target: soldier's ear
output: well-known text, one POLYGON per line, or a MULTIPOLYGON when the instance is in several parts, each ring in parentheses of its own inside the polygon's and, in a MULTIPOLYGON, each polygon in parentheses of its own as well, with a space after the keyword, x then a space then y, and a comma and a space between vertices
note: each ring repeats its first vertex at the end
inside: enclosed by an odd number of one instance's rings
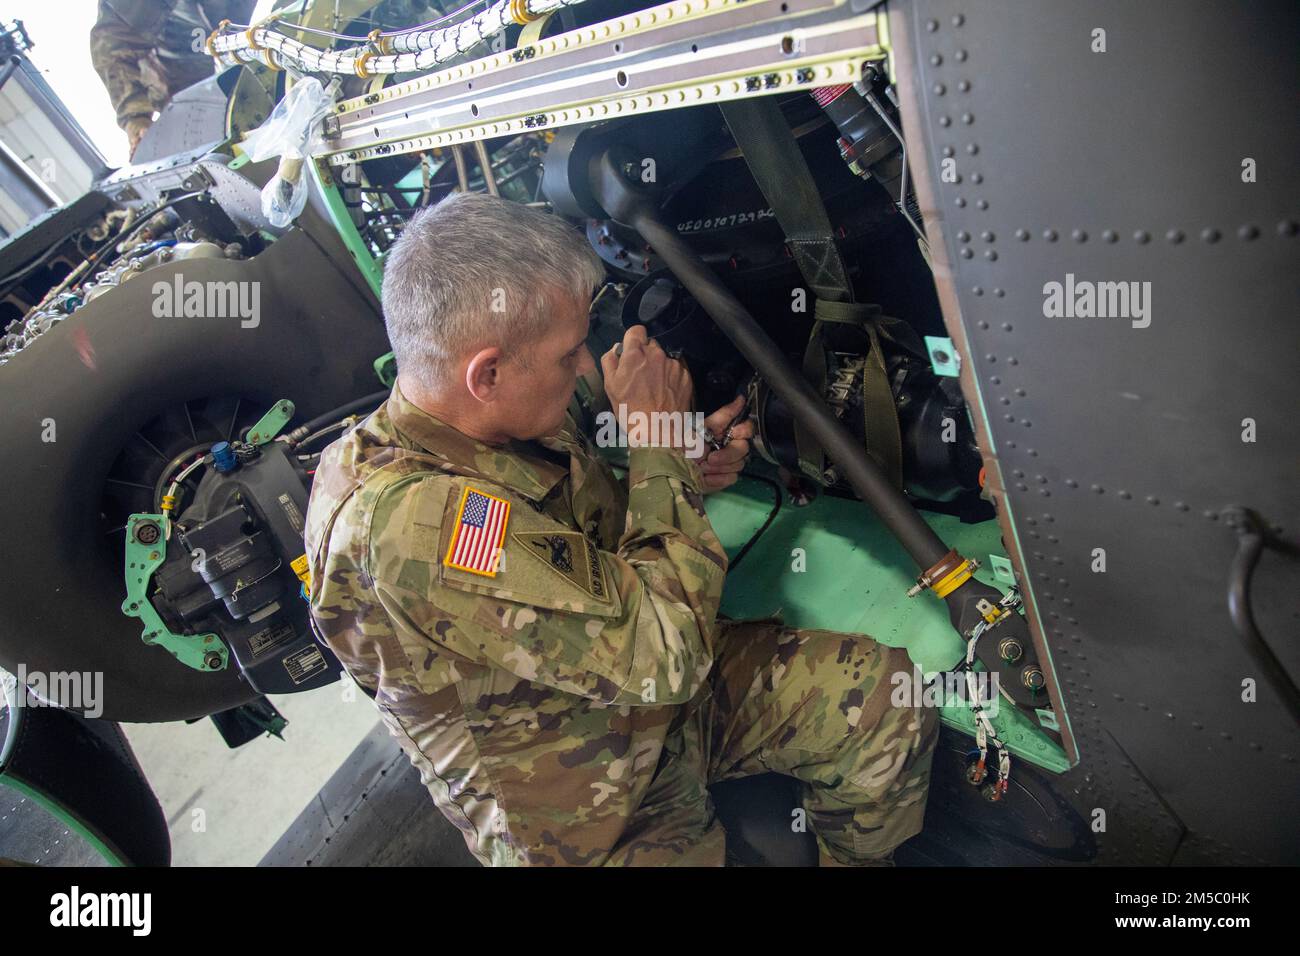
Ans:
POLYGON ((470 393, 478 400, 485 403, 494 401, 498 396, 500 385, 500 370, 502 358, 502 351, 498 346, 479 350, 468 362, 465 373, 465 384, 470 393))

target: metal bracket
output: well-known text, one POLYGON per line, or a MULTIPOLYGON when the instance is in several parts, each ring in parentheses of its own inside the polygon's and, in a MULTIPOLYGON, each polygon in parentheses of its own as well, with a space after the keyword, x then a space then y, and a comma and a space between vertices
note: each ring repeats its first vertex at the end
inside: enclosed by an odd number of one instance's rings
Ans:
POLYGON ((291 419, 295 411, 293 402, 286 400, 279 400, 252 428, 248 434, 247 441, 253 445, 262 445, 272 441, 291 419))
POLYGON ((166 515, 140 513, 129 516, 126 530, 125 577, 127 596, 122 605, 123 614, 142 620, 144 627, 142 639, 146 644, 162 646, 183 664, 196 670, 207 672, 224 670, 228 665, 228 649, 215 633, 181 635, 170 631, 148 598, 148 588, 154 572, 165 560, 167 542, 170 536, 170 521, 166 515))
POLYGON ((1011 584, 1015 584, 1016 580, 1013 566, 1008 558, 1002 555, 989 554, 989 565, 994 574, 997 579, 1011 584))
POLYGON ((937 375, 951 377, 958 377, 960 373, 960 356, 953 344, 951 339, 947 337, 925 336, 924 340, 933 370, 937 375))

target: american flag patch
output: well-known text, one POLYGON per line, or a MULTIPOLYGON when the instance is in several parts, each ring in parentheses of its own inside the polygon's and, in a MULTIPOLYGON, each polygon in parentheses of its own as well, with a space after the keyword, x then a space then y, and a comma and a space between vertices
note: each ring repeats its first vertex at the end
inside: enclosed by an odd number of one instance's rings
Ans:
POLYGON ((463 494, 451 542, 444 562, 446 566, 492 577, 496 574, 510 506, 508 501, 467 487, 463 494))

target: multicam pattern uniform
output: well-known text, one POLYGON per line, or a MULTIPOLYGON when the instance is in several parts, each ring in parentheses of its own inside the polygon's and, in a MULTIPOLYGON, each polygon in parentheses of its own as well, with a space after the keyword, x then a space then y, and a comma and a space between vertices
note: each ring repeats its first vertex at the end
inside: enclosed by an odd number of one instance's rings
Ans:
POLYGON ((804 780, 804 805, 825 865, 879 860, 921 827, 937 723, 933 709, 891 707, 889 674, 912 671, 906 653, 855 635, 715 620, 726 568, 726 556, 704 513, 699 465, 668 449, 632 449, 626 490, 570 421, 556 438, 495 448, 477 442, 414 407, 396 387, 385 406, 326 450, 317 471, 307 519, 307 551, 312 564, 312 617, 320 634, 375 702, 444 814, 462 830, 470 850, 482 863, 499 865, 660 864, 721 865, 725 839, 705 787, 720 780, 773 770, 804 780), (444 565, 465 486, 511 502, 501 567, 493 578, 444 565))
POLYGON ((201 43, 224 18, 242 24, 249 22, 257 0, 99 0, 97 21, 90 31, 92 64, 108 90, 119 126, 125 128, 130 119, 149 116, 163 108, 175 93, 214 74, 213 59, 204 52, 201 43))

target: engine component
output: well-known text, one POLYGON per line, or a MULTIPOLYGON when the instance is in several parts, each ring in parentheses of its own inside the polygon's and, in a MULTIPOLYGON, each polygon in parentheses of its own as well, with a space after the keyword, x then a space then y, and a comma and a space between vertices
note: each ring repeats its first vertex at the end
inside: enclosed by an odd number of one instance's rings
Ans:
POLYGON ((223 246, 208 241, 182 242, 170 239, 151 242, 140 247, 134 255, 122 258, 97 274, 77 289, 61 292, 51 297, 44 307, 34 312, 24 321, 15 321, 0 342, 0 365, 4 363, 39 336, 83 306, 123 283, 155 267, 169 262, 200 258, 239 258, 242 251, 238 244, 223 246))
POLYGON ((303 517, 307 501, 306 484, 289 457, 290 444, 271 440, 293 414, 293 403, 280 401, 249 431, 249 441, 218 442, 207 455, 177 475, 163 501, 163 513, 131 515, 127 541, 128 598, 123 610, 146 621, 145 643, 160 643, 187 665, 205 671, 225 668, 228 647, 249 685, 262 694, 305 690, 334 681, 341 669, 331 652, 314 641, 300 592, 309 587, 302 552, 303 517), (168 518, 178 486, 198 464, 212 465, 194 491, 193 501, 174 519, 168 518), (154 594, 145 593, 151 581, 157 582, 154 594))
POLYGON ((811 95, 833 121, 840 132, 839 146, 842 157, 856 175, 877 180, 897 203, 901 198, 903 167, 901 144, 884 120, 851 84, 844 84, 813 89, 811 95))
POLYGON ((167 540, 170 536, 171 527, 166 514, 136 514, 128 521, 125 556, 127 596, 122 606, 123 613, 144 621, 145 628, 142 638, 146 644, 159 644, 182 663, 196 670, 223 670, 227 665, 228 651, 214 633, 177 634, 166 625, 149 599, 147 592, 155 571, 167 559, 167 540))
POLYGON ((671 353, 680 356, 692 372, 702 403, 715 407, 724 404, 733 397, 748 368, 708 316, 667 269, 652 274, 634 285, 622 300, 619 335, 636 324, 645 324, 647 333, 671 353))

